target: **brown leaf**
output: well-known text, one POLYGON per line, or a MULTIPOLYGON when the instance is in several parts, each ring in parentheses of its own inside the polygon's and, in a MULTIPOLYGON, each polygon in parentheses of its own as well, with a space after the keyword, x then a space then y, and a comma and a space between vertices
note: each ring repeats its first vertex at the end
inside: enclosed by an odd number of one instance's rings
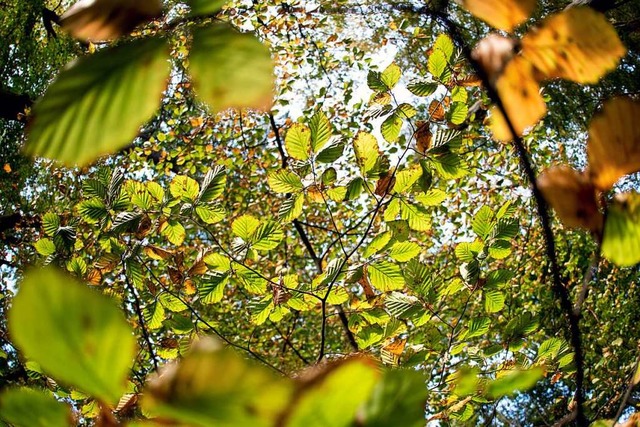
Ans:
POLYGON ((414 135, 416 142, 416 148, 419 152, 424 154, 431 146, 432 134, 429 128, 429 122, 423 121, 419 121, 416 123, 417 129, 414 135))
POLYGON ((567 79, 580 83, 596 83, 607 72, 615 68, 620 60, 625 54, 626 50, 619 39, 614 28, 604 15, 588 7, 573 7, 551 16, 543 21, 541 26, 528 32, 522 39, 522 55, 529 60, 546 79, 561 78, 567 79))
POLYGON ((96 268, 95 268, 91 270, 87 273, 86 280, 89 284, 96 286, 101 284, 102 279, 102 274, 100 270, 96 268))
POLYGON ((168 270, 169 276, 171 280, 174 284, 178 285, 182 284, 183 280, 184 280, 184 276, 181 271, 177 269, 172 267, 168 267, 168 270))
POLYGON ((151 258, 155 260, 163 260, 173 255, 173 251, 168 251, 159 247, 152 245, 147 245, 144 249, 145 254, 151 258))
POLYGON ((386 174, 378 179, 374 193, 379 196, 383 196, 389 193, 389 192, 393 187, 395 183, 395 177, 390 173, 386 174))
POLYGON ((439 121, 444 120, 445 116, 445 111, 442 102, 435 100, 430 103, 429 108, 429 112, 430 120, 439 121))
POLYGON ((358 282, 361 286, 368 301, 369 300, 375 298, 376 295, 368 279, 368 275, 366 271, 367 267, 366 264, 363 268, 363 272, 362 276, 358 281, 358 282))
POLYGON ((63 28, 76 38, 94 42, 111 40, 129 33, 138 25, 160 15, 162 6, 160 0, 97 0, 93 1, 79 0, 61 16, 61 24, 63 28))
POLYGON ((624 97, 620 97, 609 100, 605 103, 601 112, 592 119, 589 129, 589 137, 587 142, 588 174, 595 186, 600 190, 607 191, 623 176, 640 170, 640 102, 624 97))
POLYGON ((555 211, 562 223, 567 227, 587 229, 599 233, 603 225, 603 214, 599 211, 596 196, 596 190, 585 174, 579 172, 568 166, 557 166, 546 170, 539 177, 537 181, 538 186, 544 198, 555 211))

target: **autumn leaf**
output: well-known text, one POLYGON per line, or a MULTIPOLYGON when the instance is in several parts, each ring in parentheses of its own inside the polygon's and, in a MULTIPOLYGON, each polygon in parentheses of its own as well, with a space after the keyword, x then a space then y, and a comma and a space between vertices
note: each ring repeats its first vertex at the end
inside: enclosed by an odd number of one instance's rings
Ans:
MULTIPOLYGON (((539 86, 533 75, 533 66, 522 57, 514 57, 507 65, 504 71, 497 81, 496 88, 508 117, 516 132, 520 135, 528 128, 536 124, 546 114, 546 105, 541 95, 539 86)), ((494 106, 491 110, 491 127, 494 137, 499 140, 507 141, 512 139, 512 134, 503 116, 498 108, 494 106)))
POLYGON ((417 129, 414 134, 416 141, 416 147, 417 151, 424 154, 431 147, 432 137, 432 133, 429 127, 429 123, 424 121, 418 121, 416 124, 417 129))
POLYGON ((597 83, 602 76, 616 67, 620 59, 625 55, 626 51, 611 23, 601 14, 588 7, 573 7, 547 18, 541 26, 528 32, 522 39, 522 55, 532 63, 545 79, 562 78, 585 84, 592 83, 597 83))
POLYGON ((597 232, 602 229, 603 221, 603 215, 598 209, 597 201, 595 196, 596 192, 595 188, 586 175, 566 166, 558 166, 545 170, 537 180, 537 184, 545 199, 554 210, 565 226, 576 228, 582 228, 597 232))
POLYGON ((162 5, 159 0, 118 1, 108 0, 97 0, 95 1, 78 1, 61 16, 61 24, 63 28, 76 38, 94 42, 111 40, 131 32, 136 26, 160 15, 162 5))
POLYGON ((589 137, 587 143, 588 173, 590 178, 598 189, 605 191, 611 188, 622 176, 640 170, 640 111, 640 102, 627 98, 620 97, 609 100, 605 103, 601 112, 592 119, 589 129, 589 137))
POLYGON ((505 31, 510 32, 517 26, 525 21, 531 14, 535 8, 536 4, 536 0, 463 0, 462 5, 471 13, 494 27, 505 31))

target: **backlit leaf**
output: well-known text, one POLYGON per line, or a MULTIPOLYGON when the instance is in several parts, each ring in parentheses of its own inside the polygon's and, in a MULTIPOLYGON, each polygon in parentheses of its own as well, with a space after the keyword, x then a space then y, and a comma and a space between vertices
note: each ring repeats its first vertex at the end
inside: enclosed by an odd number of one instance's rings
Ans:
POLYGON ((325 146, 332 136, 332 129, 331 124, 326 116, 322 111, 317 111, 311 118, 309 122, 309 126, 311 133, 311 149, 313 153, 317 153, 325 146))
POLYGON ((621 266, 630 266, 640 262, 640 195, 636 193, 627 193, 616 196, 610 205, 607 214, 604 229, 602 247, 602 252, 605 257, 614 263, 621 266))
POLYGON ((296 193, 304 188, 299 176, 294 173, 284 169, 280 169, 269 174, 267 180, 272 190, 278 193, 296 193))
MULTIPOLYGON (((496 83, 496 88, 501 99, 510 121, 518 135, 522 135, 525 130, 535 125, 546 114, 546 105, 540 93, 540 87, 534 76, 534 70, 533 65, 521 56, 515 56, 506 66, 496 83)), ((491 128, 494 136, 497 140, 508 141, 513 138, 503 114, 494 106, 491 110, 491 128)))
POLYGON ((517 26, 525 21, 532 13, 536 5, 536 0, 462 0, 462 5, 474 15, 494 27, 505 31, 510 32, 517 26))
POLYGON ((357 160, 364 175, 374 167, 379 156, 379 152, 378 143, 375 137, 369 133, 365 132, 359 132, 354 142, 354 148, 357 160))
POLYGON ((186 236, 186 231, 180 222, 174 219, 169 219, 163 223, 160 229, 161 234, 167 238, 171 243, 177 246, 181 246, 186 236))
POLYGON ((405 283, 400 267, 396 264, 385 261, 381 261, 367 266, 367 270, 371 284, 377 289, 383 292, 402 289, 404 287, 405 283))
POLYGON ((197 203, 207 203, 217 198, 224 193, 225 187, 226 187, 227 177, 223 168, 218 166, 208 170, 202 181, 197 199, 197 203))
POLYGON ((28 154, 55 159, 67 165, 84 165, 102 155, 114 152, 130 143, 138 133, 140 128, 154 113, 160 105, 161 95, 167 83, 170 69, 168 47, 165 40, 157 38, 148 38, 101 50, 96 54, 80 58, 68 68, 62 71, 48 89, 44 97, 35 105, 25 150, 28 154))
POLYGON ((266 109, 271 106, 273 94, 273 66, 268 48, 261 43, 253 35, 243 34, 226 24, 214 24, 196 29, 193 33, 193 44, 189 56, 190 72, 196 94, 215 112, 231 108, 251 108, 266 109))
POLYGON ((299 123, 294 123, 288 130, 285 139, 285 145, 288 155, 298 160, 304 161, 308 160, 311 147, 311 130, 306 125, 299 123))
POLYGON ((284 237, 284 230, 276 223, 271 221, 262 223, 251 237, 252 247, 257 250, 269 250, 273 249, 281 242, 284 237))
POLYGON ((626 52, 613 26, 604 15, 589 7, 571 7, 544 20, 539 27, 528 32, 522 39, 522 55, 530 61, 546 79, 562 78, 585 84, 595 83, 608 72, 614 69, 626 52))
POLYGON ((405 262, 410 260, 417 256, 420 253, 421 249, 417 243, 413 242, 405 241, 407 242, 399 242, 394 244, 391 248, 389 252, 389 256, 395 260, 401 262, 405 262))
POLYGON ((596 199, 594 186, 585 175, 576 171, 568 166, 557 166, 546 170, 540 175, 537 181, 539 189, 547 202, 554 210, 563 224, 569 227, 574 227, 597 231, 602 227, 603 216, 599 210, 596 199))
POLYGON ((25 356, 35 361, 51 376, 88 394, 112 403, 116 403, 125 389, 126 382, 135 354, 135 339, 119 308, 108 298, 52 268, 27 271, 9 314, 9 328, 13 340, 25 356))
POLYGON ((451 71, 449 67, 447 58, 444 52, 440 50, 435 50, 429 55, 428 62, 428 69, 431 74, 437 79, 445 83, 450 79, 451 75, 451 71))
POLYGON ((380 375, 377 367, 368 360, 360 358, 352 358, 337 362, 325 367, 322 372, 308 378, 306 384, 304 376, 299 390, 300 396, 286 412, 283 427, 347 427, 353 425, 357 410, 369 397, 380 375))
POLYGON ((598 189, 605 191, 610 189, 622 176, 640 170, 640 110, 640 102, 624 97, 619 97, 606 101, 601 112, 595 115, 591 121, 589 128, 589 137, 587 143, 588 171, 589 178, 598 189))
POLYGON ((244 241, 249 241, 251 237, 260 224, 260 221, 256 218, 250 215, 243 215, 238 218, 232 223, 232 230, 235 235, 242 238, 244 241))
POLYGON ((203 339, 180 363, 169 365, 163 372, 150 380, 145 391, 142 405, 144 412, 152 418, 159 417, 165 420, 175 420, 173 424, 207 427, 212 426, 247 426, 266 427, 274 425, 276 418, 288 402, 291 394, 290 387, 286 380, 274 375, 265 368, 251 364, 230 349, 223 349, 221 345, 210 339, 203 339))

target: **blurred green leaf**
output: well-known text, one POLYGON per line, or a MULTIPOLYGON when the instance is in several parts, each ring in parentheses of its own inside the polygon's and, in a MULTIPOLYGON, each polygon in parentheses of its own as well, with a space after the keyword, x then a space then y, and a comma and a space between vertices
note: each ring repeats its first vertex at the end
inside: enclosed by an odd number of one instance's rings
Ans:
POLYGON ((273 66, 268 48, 252 35, 243 34, 226 24, 214 24, 196 29, 193 33, 193 44, 189 56, 190 70, 195 92, 215 113, 230 108, 269 108, 272 103, 274 81, 273 66))
POLYGON ((0 396, 0 418, 16 427, 66 427, 70 425, 72 420, 70 406, 58 401, 48 392, 42 390, 24 387, 20 388, 14 388, 5 390, 0 396))
POLYGON ((124 390, 126 382, 135 354, 135 339, 129 326, 117 306, 106 297, 52 268, 27 271, 9 314, 9 327, 13 339, 25 356, 39 363, 49 375, 88 394, 111 403, 117 402, 124 390))
POLYGON ((101 50, 95 54, 80 58, 68 68, 62 71, 51 85, 42 99, 35 105, 25 150, 28 154, 55 159, 67 165, 85 165, 102 155, 114 152, 130 143, 138 133, 141 126, 150 119, 160 105, 161 95, 168 82, 170 69, 168 45, 163 38, 148 38, 122 44, 118 46, 101 50))

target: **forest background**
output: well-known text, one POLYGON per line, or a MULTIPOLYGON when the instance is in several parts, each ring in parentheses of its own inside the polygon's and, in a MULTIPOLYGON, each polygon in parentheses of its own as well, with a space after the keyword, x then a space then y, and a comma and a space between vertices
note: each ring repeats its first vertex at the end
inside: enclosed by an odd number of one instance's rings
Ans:
POLYGON ((11 425, 389 426, 452 425, 636 425, 638 361, 640 199, 636 194, 640 155, 638 52, 640 1, 485 0, 405 2, 109 1, 8 0, 0 11, 0 189, 0 418, 11 425))

